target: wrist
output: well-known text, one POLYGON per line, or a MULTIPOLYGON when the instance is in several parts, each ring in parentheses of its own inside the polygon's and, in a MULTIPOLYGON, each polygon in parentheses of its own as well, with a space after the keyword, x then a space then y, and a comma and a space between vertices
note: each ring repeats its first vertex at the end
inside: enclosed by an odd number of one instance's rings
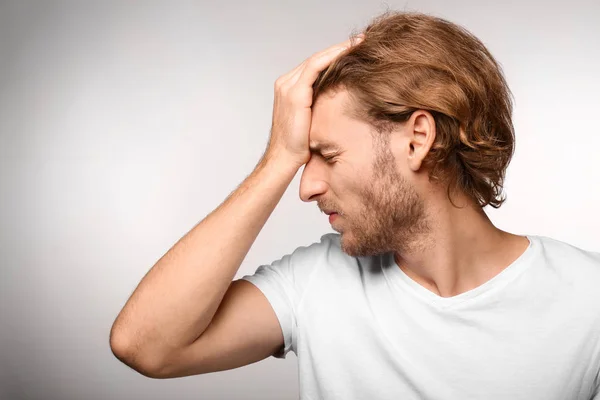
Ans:
POLYGON ((306 163, 286 153, 282 152, 274 153, 276 152, 266 152, 263 156, 259 163, 260 165, 264 166, 268 165, 271 166, 277 170, 294 172, 292 173, 294 174, 298 171, 301 166, 306 163))

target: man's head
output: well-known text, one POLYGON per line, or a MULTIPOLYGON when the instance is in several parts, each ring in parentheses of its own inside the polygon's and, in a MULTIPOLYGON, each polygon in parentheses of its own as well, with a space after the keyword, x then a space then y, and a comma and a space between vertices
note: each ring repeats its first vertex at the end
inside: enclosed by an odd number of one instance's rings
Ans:
POLYGON ((375 19, 364 31, 365 39, 335 61, 320 74, 314 85, 313 109, 310 137, 311 145, 333 142, 338 148, 315 150, 304 171, 301 184, 301 198, 305 201, 317 200, 321 209, 340 213, 332 227, 342 233, 344 250, 353 256, 369 255, 412 247, 430 230, 434 221, 427 211, 429 202, 441 191, 447 194, 447 201, 454 206, 454 199, 465 200, 468 206, 482 209, 486 204, 498 208, 506 200, 500 197, 505 172, 514 152, 514 135, 510 92, 498 64, 480 41, 461 27, 435 17, 413 13, 388 12, 375 19), (323 157, 334 156, 328 163, 323 157))

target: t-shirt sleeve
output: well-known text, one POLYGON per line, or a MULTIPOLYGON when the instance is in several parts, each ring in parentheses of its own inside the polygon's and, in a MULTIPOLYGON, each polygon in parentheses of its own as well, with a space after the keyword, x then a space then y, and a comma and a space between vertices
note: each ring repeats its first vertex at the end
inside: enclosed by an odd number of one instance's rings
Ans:
POLYGON ((285 358, 288 352, 293 351, 297 356, 297 330, 298 324, 296 311, 309 284, 314 271, 326 260, 325 254, 329 247, 330 242, 335 239, 335 234, 326 234, 321 237, 320 242, 314 243, 308 246, 301 246, 294 250, 291 254, 287 254, 270 264, 260 265, 253 275, 246 275, 241 278, 252 283, 261 290, 271 305, 278 319, 283 334, 284 342, 283 348, 272 356, 279 358, 285 358))
POLYGON ((597 386, 590 399, 591 400, 600 400, 600 386, 597 386))
POLYGON ((596 376, 595 383, 595 389, 590 400, 600 400, 600 370, 596 376))

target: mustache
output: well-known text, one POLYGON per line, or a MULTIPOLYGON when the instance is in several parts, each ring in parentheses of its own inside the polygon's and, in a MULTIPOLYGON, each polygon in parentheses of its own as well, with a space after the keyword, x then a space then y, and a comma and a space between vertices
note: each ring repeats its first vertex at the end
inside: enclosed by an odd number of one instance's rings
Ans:
POLYGON ((340 215, 342 215, 342 211, 336 206, 328 206, 330 205, 324 206, 320 204, 318 206, 319 210, 324 213, 327 211, 335 212, 336 213, 340 215))

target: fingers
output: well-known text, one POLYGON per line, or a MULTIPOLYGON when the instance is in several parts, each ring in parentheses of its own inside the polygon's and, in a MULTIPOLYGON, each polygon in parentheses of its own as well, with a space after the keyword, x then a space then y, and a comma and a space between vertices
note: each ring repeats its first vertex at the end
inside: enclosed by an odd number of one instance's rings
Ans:
POLYGON ((297 79, 298 83, 309 86, 315 81, 321 71, 331 64, 332 61, 349 48, 345 47, 342 47, 340 48, 332 49, 325 53, 312 57, 305 64, 303 69, 299 73, 297 79))
POLYGON ((298 82, 303 85, 312 85, 321 71, 328 67, 332 62, 348 49, 364 40, 364 36, 361 36, 353 38, 331 47, 310 57, 304 64, 304 68, 299 72, 298 82))
POLYGON ((294 85, 300 80, 307 85, 311 85, 316 79, 319 73, 323 70, 336 58, 342 53, 354 45, 359 43, 365 38, 362 34, 358 36, 347 40, 316 53, 304 61, 290 72, 278 79, 278 85, 289 87, 294 85))
POLYGON ((278 80, 281 85, 286 84, 295 76, 297 76, 299 71, 301 71, 304 67, 304 66, 307 61, 308 60, 304 60, 302 63, 297 66, 291 71, 280 77, 278 80))
POLYGON ((312 58, 319 58, 324 55, 326 55, 334 51, 344 50, 360 42, 364 39, 364 35, 361 34, 353 38, 348 39, 340 43, 331 46, 321 51, 316 53, 310 58, 308 60, 312 58))
POLYGON ((287 87, 292 86, 297 82, 298 78, 305 67, 307 62, 308 62, 308 59, 306 59, 291 72, 288 79, 284 82, 287 87))

